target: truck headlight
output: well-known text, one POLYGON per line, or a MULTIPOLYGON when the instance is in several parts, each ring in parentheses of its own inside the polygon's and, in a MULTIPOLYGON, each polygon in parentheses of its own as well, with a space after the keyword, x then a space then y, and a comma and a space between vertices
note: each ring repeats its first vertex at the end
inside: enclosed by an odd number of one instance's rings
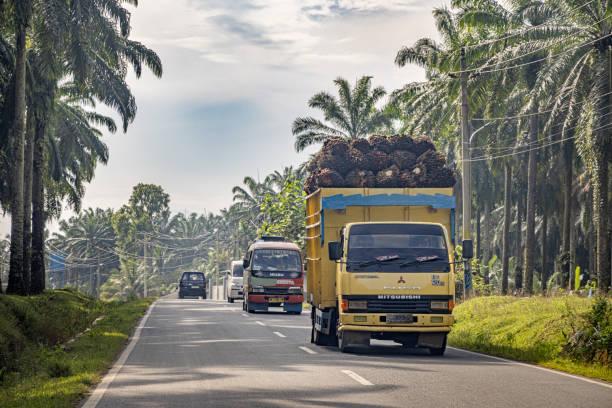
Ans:
POLYGON ((264 290, 263 286, 254 286, 251 288, 251 292, 256 293, 263 293, 264 291, 264 290))
POLYGON ((296 287, 290 287, 288 291, 290 292, 288 293, 298 293, 298 294, 302 292, 302 288, 300 287, 294 286, 296 287))
POLYGON ((366 310, 367 308, 367 301, 363 300, 355 301, 357 300, 349 300, 348 309, 351 310, 366 310))
POLYGON ((431 304, 431 309, 437 309, 444 310, 448 310, 449 306, 449 303, 446 301, 432 301, 431 304))

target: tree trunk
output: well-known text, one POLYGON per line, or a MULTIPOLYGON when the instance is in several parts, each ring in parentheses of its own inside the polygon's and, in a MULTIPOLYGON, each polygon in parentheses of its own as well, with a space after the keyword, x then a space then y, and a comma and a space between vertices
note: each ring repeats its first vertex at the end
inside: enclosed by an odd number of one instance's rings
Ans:
POLYGON ((44 161, 46 122, 44 118, 37 118, 36 123, 34 146, 33 166, 32 197, 33 210, 32 215, 32 256, 31 293, 41 293, 45 288, 45 245, 44 234, 46 221, 44 191, 44 161))
POLYGON ((512 183, 512 170, 509 163, 505 163, 504 170, 504 219, 502 245, 502 294, 507 296, 508 290, 509 269, 510 247, 510 228, 512 208, 511 191, 512 183))
POLYGON ((23 273, 26 291, 29 292, 31 281, 31 270, 32 216, 32 178, 33 156, 33 143, 34 139, 32 123, 33 119, 31 114, 28 114, 26 133, 25 155, 24 172, 24 236, 23 249, 24 253, 23 258, 23 273))
MULTIPOLYGON (((533 147, 537 143, 538 135, 538 116, 534 113, 529 120, 529 143, 530 149, 528 156, 527 199, 526 226, 525 254, 524 263, 524 287, 527 294, 529 295, 533 294, 533 280, 535 261, 535 230, 536 200, 537 196, 536 189, 537 163, 537 151, 533 147)), ((537 104, 533 109, 532 113, 537 112, 537 104)))
POLYGON ((519 188, 517 202, 517 219, 516 242, 516 260, 514 280, 515 282, 515 290, 518 294, 522 291, 523 275, 523 257, 524 253, 522 241, 522 223, 523 219, 524 207, 523 199, 520 188, 523 183, 517 183, 519 188))
POLYGON ((482 276, 482 273, 484 270, 482 263, 481 252, 481 223, 480 218, 481 214, 480 207, 478 205, 476 215, 476 229, 475 227, 476 233, 476 258, 478 261, 478 270, 476 271, 479 276, 482 276))
POLYGON ((608 292, 610 285, 610 265, 609 267, 610 254, 608 230, 608 213, 609 209, 608 194, 608 155, 607 148, 604 146, 604 152, 601 153, 597 169, 597 177, 599 186, 595 188, 594 207, 596 230, 595 232, 597 245, 596 266, 599 290, 604 293, 608 292))
POLYGON ((462 180, 460 176, 457 177, 457 182, 455 185, 455 189, 454 193, 456 200, 457 205, 455 211, 455 235, 454 239, 455 241, 455 245, 461 244, 461 237, 462 235, 461 230, 462 198, 462 180))
POLYGON ((485 273, 484 278, 484 283, 489 285, 490 277, 489 262, 491 258, 491 244, 490 229, 491 207, 491 203, 489 200, 485 200, 484 205, 484 214, 483 218, 484 222, 483 234, 482 257, 482 264, 484 268, 485 273))
POLYGON ((11 133, 13 141, 13 166, 11 174, 12 187, 11 192, 12 196, 11 203, 11 235, 10 258, 10 267, 7 293, 26 295, 26 287, 23 274, 24 270, 23 248, 24 236, 24 148, 26 104, 25 96, 26 88, 26 32, 29 18, 23 12, 30 0, 23 0, 23 2, 17 2, 15 8, 16 19, 15 46, 15 75, 14 116, 13 128, 11 133))
POLYGON ((564 176, 563 201, 562 245, 561 255, 562 265, 562 280, 560 283, 562 287, 567 287, 570 279, 570 261, 569 257, 570 251, 570 235, 572 220, 572 201, 573 165, 574 145, 573 140, 565 141, 565 145, 563 150, 564 176))
POLYGON ((542 247, 542 262, 541 277, 540 275, 542 290, 543 294, 546 294, 547 289, 548 271, 548 214, 546 210, 544 210, 543 213, 541 237, 542 247))

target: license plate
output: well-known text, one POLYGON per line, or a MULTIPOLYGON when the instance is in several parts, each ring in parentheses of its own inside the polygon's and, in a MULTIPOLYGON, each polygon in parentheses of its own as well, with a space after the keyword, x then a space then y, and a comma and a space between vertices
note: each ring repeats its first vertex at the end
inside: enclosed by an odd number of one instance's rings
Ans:
POLYGON ((283 303, 285 301, 284 298, 269 298, 268 301, 270 303, 283 303))
POLYGON ((198 289, 201 287, 196 285, 191 285, 191 288, 194 289, 198 289))
POLYGON ((386 320, 387 323, 412 323, 414 320, 413 315, 409 314, 397 314, 393 315, 387 315, 386 320))

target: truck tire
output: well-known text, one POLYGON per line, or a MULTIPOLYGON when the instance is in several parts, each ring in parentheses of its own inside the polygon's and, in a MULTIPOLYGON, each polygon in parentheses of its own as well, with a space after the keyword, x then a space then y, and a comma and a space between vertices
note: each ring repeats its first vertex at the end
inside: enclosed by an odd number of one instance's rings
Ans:
POLYGON ((339 333, 338 338, 338 347, 341 353, 347 353, 351 350, 349 346, 343 337, 342 333, 339 333))
POLYGON ((445 336, 444 341, 442 347, 436 348, 430 347, 429 350, 430 355, 435 356, 443 356, 445 352, 447 340, 445 336))
POLYGON ((317 330, 313 327, 313 343, 319 346, 335 346, 337 341, 337 337, 334 335, 330 335, 332 334, 327 335, 317 330))
POLYGON ((234 303, 234 299, 230 297, 228 297, 228 303, 234 303))

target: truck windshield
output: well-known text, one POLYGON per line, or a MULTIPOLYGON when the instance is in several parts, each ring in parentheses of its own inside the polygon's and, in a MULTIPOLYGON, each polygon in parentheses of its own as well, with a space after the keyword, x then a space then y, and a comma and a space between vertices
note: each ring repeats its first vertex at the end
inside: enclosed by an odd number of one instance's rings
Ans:
POLYGON ((232 268, 232 276, 235 277, 243 277, 243 265, 241 264, 234 264, 232 268))
POLYGON ((364 224, 352 226, 349 233, 347 271, 360 272, 418 272, 449 271, 448 254, 444 233, 440 226, 432 225, 408 224, 364 224))
POLYGON ((253 260, 251 268, 255 276, 278 277, 298 277, 301 272, 301 264, 300 255, 297 251, 281 249, 257 249, 254 253, 253 260))

